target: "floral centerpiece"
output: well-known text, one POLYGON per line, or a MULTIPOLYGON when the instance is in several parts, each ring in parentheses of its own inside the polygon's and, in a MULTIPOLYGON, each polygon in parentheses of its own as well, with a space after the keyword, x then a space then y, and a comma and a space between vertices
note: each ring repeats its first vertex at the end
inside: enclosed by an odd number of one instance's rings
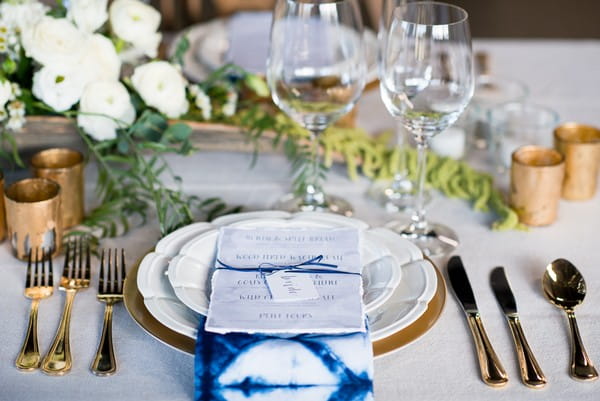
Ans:
MULTIPOLYGON (((235 79, 224 71, 211 77, 211 82, 205 85, 189 85, 177 63, 178 53, 173 61, 156 60, 162 35, 158 30, 161 19, 159 12, 139 0, 114 0, 108 8, 107 0, 71 0, 67 9, 59 1, 52 9, 36 0, 13 0, 0 3, 0 118, 4 148, 0 155, 22 165, 14 139, 26 122, 26 115, 61 115, 73 119, 80 135, 98 164, 99 174, 98 188, 100 206, 91 212, 85 222, 90 229, 101 229, 101 235, 114 235, 127 227, 129 218, 136 214, 145 219, 149 208, 155 205, 163 234, 191 221, 195 205, 223 209, 224 205, 213 199, 202 201, 186 195, 175 185, 165 186, 167 179, 177 184, 178 178, 169 169, 163 157, 167 153, 190 154, 194 149, 189 140, 190 128, 182 123, 168 123, 171 119, 188 118, 209 120, 219 116, 230 117, 235 115, 239 90, 244 86, 264 96, 266 87, 260 79, 237 69, 235 79), (134 68, 131 75, 123 76, 124 65, 134 68)), ((183 41, 181 47, 183 52, 187 44, 183 41)))
MULTIPOLYGON (((184 34, 170 60, 157 60, 162 37, 158 29, 162 18, 157 10, 138 0, 102 0, 70 0, 67 8, 59 1, 51 8, 37 0, 7 0, 0 5, 0 156, 22 166, 15 139, 30 115, 62 116, 72 120, 91 157, 95 159, 99 173, 97 187, 99 205, 88 214, 82 229, 75 233, 91 232, 101 236, 113 236, 127 230, 132 217, 139 216, 145 222, 150 210, 155 209, 163 235, 192 221, 197 209, 209 215, 230 211, 224 203, 215 198, 201 200, 182 191, 180 179, 170 168, 164 157, 170 153, 188 155, 196 150, 190 139, 192 129, 185 121, 207 121, 239 126, 250 141, 256 141, 268 130, 275 146, 283 142, 286 153, 294 162, 296 185, 300 187, 313 164, 303 162, 308 156, 307 133, 264 100, 269 97, 269 91, 263 79, 232 65, 226 65, 199 83, 189 83, 182 74, 181 63, 189 45, 184 34)), ((346 161, 350 177, 355 176, 359 165, 364 174, 375 179, 393 175, 398 163, 398 150, 387 147, 387 137, 372 138, 360 129, 336 127, 327 131, 320 140, 325 159, 324 170, 337 158, 346 161)), ((430 158, 430 184, 449 195, 472 200, 476 208, 486 210, 489 206, 499 214, 498 228, 513 228, 517 226, 516 216, 492 187, 490 177, 475 172, 464 163, 442 158, 430 158)))

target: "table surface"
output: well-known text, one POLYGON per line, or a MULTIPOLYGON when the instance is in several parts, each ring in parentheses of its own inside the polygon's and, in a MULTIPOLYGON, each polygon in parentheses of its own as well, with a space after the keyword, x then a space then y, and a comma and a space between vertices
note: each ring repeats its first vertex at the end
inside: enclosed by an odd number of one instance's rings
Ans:
MULTIPOLYGON (((450 290, 445 309, 438 322, 426 335, 404 349, 375 360, 375 396, 377 400, 417 399, 424 400, 597 400, 600 395, 600 381, 589 383, 576 382, 568 376, 569 340, 565 315, 545 300, 541 291, 541 277, 548 262, 560 257, 569 259, 581 270, 587 282, 588 294, 585 302, 577 309, 581 333, 590 356, 600 366, 600 258, 598 232, 600 217, 600 194, 588 202, 561 202, 558 220, 551 226, 524 232, 494 232, 489 229, 491 216, 472 211, 467 203, 436 195, 427 210, 430 220, 443 222, 455 229, 462 242, 457 252, 463 258, 490 338, 509 375, 509 384, 500 390, 488 387, 481 381, 472 340, 462 311, 450 290), (524 330, 550 383, 542 390, 527 389, 520 381, 517 361, 509 329, 489 287, 489 272, 498 264, 505 267, 518 303, 524 330)), ((77 294, 73 309, 71 328, 71 344, 74 360, 72 372, 63 377, 50 377, 39 372, 21 373, 13 365, 26 329, 30 302, 23 296, 25 264, 12 257, 9 244, 5 242, 0 245, 0 274, 2 305, 0 312, 0 400, 75 399, 96 400, 190 400, 193 393, 193 358, 163 345, 139 328, 121 304, 116 307, 113 327, 119 371, 111 378, 94 377, 89 370, 101 332, 103 305, 97 301, 95 288, 77 294)), ((600 41, 475 41, 475 48, 489 51, 494 74, 521 79, 529 85, 531 101, 554 108, 563 120, 600 125, 600 76, 597 72, 600 61, 600 41)), ((261 155, 255 168, 249 169, 251 156, 246 154, 201 152, 191 157, 174 157, 171 161, 177 173, 183 176, 186 191, 203 196, 219 195, 230 204, 243 204, 247 210, 265 210, 288 189, 290 179, 286 159, 278 154, 261 155)), ((354 204, 357 217, 374 226, 385 224, 392 217, 364 195, 371 183, 364 177, 353 182, 347 179, 342 166, 335 166, 330 173, 326 188, 330 193, 344 196, 354 204)), ((104 241, 106 246, 125 246, 129 267, 160 239, 156 225, 150 224, 133 231, 125 237, 104 241)), ((40 347, 43 353, 50 346, 62 309, 65 295, 57 291, 55 295, 41 303, 39 319, 40 347)), ((381 104, 377 90, 364 95, 359 108, 359 123, 373 132, 395 125, 381 104)), ((91 204, 95 176, 93 166, 87 166, 88 198, 91 204)), ((54 264, 57 271, 63 265, 60 257, 54 264)), ((446 259, 437 259, 437 264, 444 268, 446 259)), ((97 280, 95 276, 91 287, 96 287, 97 280)))

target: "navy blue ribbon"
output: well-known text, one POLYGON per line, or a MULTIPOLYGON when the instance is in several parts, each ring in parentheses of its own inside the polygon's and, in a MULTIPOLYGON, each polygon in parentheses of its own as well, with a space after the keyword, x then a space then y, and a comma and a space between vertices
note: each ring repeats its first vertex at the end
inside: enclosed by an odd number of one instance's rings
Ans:
POLYGON ((360 273, 337 270, 331 270, 333 269, 337 269, 338 265, 320 262, 324 259, 322 254, 313 258, 297 264, 291 265, 277 265, 270 263, 262 263, 256 267, 241 268, 228 265, 217 259, 217 263, 221 265, 216 267, 216 269, 230 270, 244 272, 258 271, 263 276, 267 273, 271 273, 277 271, 291 271, 301 273, 345 274, 357 275, 361 275, 360 273), (317 266, 317 268, 308 268, 305 266, 317 266))

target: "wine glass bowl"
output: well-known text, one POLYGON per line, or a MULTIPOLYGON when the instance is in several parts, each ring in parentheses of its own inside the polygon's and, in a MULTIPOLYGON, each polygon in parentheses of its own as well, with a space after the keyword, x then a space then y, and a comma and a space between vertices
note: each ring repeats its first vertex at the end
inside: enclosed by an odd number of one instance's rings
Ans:
POLYGON ((306 171, 298 175, 302 180, 295 194, 288 195, 276 206, 291 211, 305 210, 330 211, 348 215, 352 212, 349 203, 325 195, 322 188, 323 167, 319 159, 319 135, 329 126, 353 108, 364 88, 366 76, 366 59, 363 44, 363 24, 356 0, 278 0, 274 10, 269 57, 267 65, 267 80, 275 104, 285 113, 309 132, 312 145, 310 164, 306 166, 306 171))
POLYGON ((396 8, 386 40, 388 45, 382 58, 382 73, 381 88, 382 98, 389 112, 400 121, 411 132, 431 136, 441 132, 455 122, 463 111, 472 97, 474 88, 471 44, 466 12, 458 7, 434 2, 415 2, 396 8))
POLYGON ((426 173, 426 154, 429 140, 456 122, 473 96, 474 86, 471 40, 467 14, 463 9, 449 4, 427 1, 407 2, 393 9, 387 29, 380 38, 384 44, 380 57, 380 87, 382 99, 387 109, 411 134, 417 146, 418 153, 415 210, 409 224, 390 223, 390 226, 417 244, 427 256, 446 254, 458 245, 458 239, 455 233, 447 227, 427 222, 425 216, 423 191, 426 173))

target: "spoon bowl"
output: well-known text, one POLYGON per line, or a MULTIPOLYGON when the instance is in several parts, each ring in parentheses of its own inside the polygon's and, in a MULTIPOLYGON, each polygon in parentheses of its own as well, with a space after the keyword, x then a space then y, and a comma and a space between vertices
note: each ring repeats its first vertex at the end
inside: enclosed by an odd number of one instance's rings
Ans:
POLYGON ((572 309, 583 302, 586 294, 586 286, 585 281, 582 275, 576 267, 566 259, 557 259, 547 266, 542 280, 542 284, 545 296, 552 303, 558 307, 565 309, 572 309))
POLYGON ((588 381, 593 380, 598 378, 598 374, 583 345, 579 332, 574 311, 575 307, 583 302, 586 294, 586 287, 584 278, 577 268, 571 263, 564 259, 557 259, 548 265, 542 279, 542 285, 544 294, 548 300, 556 306, 565 310, 568 318, 571 335, 571 358, 570 375, 575 379, 588 381))

